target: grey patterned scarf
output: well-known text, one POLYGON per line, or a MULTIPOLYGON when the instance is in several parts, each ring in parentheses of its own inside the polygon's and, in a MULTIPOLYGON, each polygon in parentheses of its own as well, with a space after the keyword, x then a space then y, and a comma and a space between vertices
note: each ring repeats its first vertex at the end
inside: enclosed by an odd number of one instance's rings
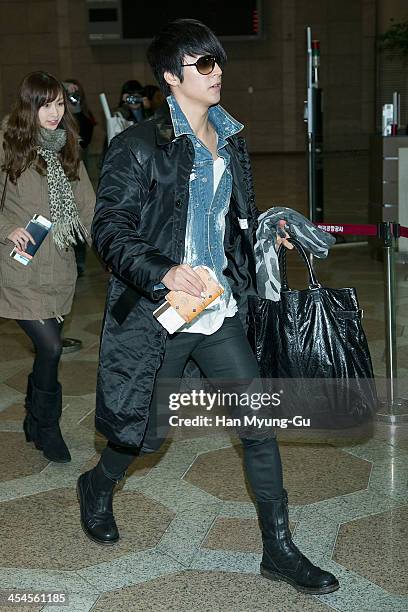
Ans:
POLYGON ((53 238, 56 246, 62 249, 72 244, 76 244, 78 237, 83 243, 88 233, 86 229, 81 222, 71 185, 58 158, 58 153, 66 143, 66 133, 64 129, 49 130, 41 127, 39 132, 37 152, 47 163, 47 178, 50 212, 53 238))
POLYGON ((262 213, 258 218, 259 225, 256 234, 257 240, 255 247, 257 287, 259 296, 274 301, 279 301, 281 288, 280 275, 277 253, 275 248, 279 223, 282 219, 287 221, 289 235, 298 239, 302 246, 315 256, 319 258, 325 258, 328 254, 328 250, 336 241, 335 237, 319 228, 315 227, 311 221, 295 210, 281 206, 275 206, 262 213))

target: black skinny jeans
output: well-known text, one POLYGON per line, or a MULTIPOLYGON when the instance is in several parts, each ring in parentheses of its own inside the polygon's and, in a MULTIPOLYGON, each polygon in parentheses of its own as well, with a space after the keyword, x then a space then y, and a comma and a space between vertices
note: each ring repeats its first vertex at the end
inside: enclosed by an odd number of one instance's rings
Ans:
MULTIPOLYGON (((248 381, 259 380, 259 372, 256 360, 248 341, 239 316, 226 318, 221 328, 211 335, 184 333, 178 333, 168 337, 164 358, 156 376, 156 381, 151 404, 151 413, 141 448, 130 449, 109 443, 102 453, 101 460, 104 471, 114 479, 120 478, 139 453, 153 452, 158 449, 164 440, 161 432, 158 438, 156 425, 161 413, 165 409, 168 421, 168 396, 166 407, 159 391, 160 381, 171 379, 180 379, 188 359, 193 359, 207 378, 213 381, 227 381, 227 391, 243 392, 248 389, 248 381)), ((259 439, 254 435, 253 439, 241 437, 244 454, 244 461, 247 477, 257 501, 267 501, 281 497, 283 487, 281 459, 275 434, 270 434, 259 439)))
POLYGON ((60 359, 62 352, 62 329, 63 323, 59 323, 55 318, 43 320, 16 320, 18 324, 29 337, 33 343, 35 351, 35 357, 33 367, 33 383, 38 389, 52 393, 57 390, 58 374, 58 368, 60 359))

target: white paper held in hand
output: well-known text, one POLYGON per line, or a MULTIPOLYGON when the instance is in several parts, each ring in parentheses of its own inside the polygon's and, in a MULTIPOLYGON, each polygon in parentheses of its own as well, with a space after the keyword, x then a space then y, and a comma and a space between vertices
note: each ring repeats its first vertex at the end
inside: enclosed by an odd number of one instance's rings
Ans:
MULTIPOLYGON (((52 227, 51 221, 39 214, 35 214, 28 223, 25 228, 31 235, 36 243, 34 244, 30 241, 27 245, 25 252, 33 257, 52 227)), ((10 254, 11 257, 26 267, 31 260, 17 252, 16 246, 14 247, 10 254)))

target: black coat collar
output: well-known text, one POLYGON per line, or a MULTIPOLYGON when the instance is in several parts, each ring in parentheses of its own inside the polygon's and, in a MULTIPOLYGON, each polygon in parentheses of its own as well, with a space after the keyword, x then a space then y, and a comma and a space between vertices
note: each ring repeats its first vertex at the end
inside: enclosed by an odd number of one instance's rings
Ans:
POLYGON ((156 111, 154 117, 156 125, 156 141, 158 146, 164 146, 170 143, 175 139, 175 135, 170 113, 169 107, 166 100, 156 111))

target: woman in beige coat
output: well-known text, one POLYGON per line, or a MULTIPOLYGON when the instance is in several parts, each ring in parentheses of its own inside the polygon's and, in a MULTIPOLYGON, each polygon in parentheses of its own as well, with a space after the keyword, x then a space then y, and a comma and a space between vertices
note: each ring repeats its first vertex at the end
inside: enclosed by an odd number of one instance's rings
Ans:
POLYGON ((62 349, 61 337, 63 318, 71 309, 77 273, 73 245, 78 241, 88 241, 95 200, 94 192, 83 164, 79 162, 78 137, 73 119, 68 109, 65 91, 59 80, 44 72, 35 72, 27 75, 22 81, 15 104, 0 133, 0 192, 2 196, 0 210, 0 317, 14 319, 34 343, 35 357, 32 372, 28 378, 24 429, 27 441, 32 441, 50 461, 68 462, 71 458, 59 427, 62 405, 61 386, 58 382, 58 367, 62 349), (51 230, 32 258, 24 252, 34 240, 25 227, 34 214, 40 214, 52 222, 51 230), (20 255, 26 255, 30 261, 26 266, 10 256, 13 246, 20 255))

